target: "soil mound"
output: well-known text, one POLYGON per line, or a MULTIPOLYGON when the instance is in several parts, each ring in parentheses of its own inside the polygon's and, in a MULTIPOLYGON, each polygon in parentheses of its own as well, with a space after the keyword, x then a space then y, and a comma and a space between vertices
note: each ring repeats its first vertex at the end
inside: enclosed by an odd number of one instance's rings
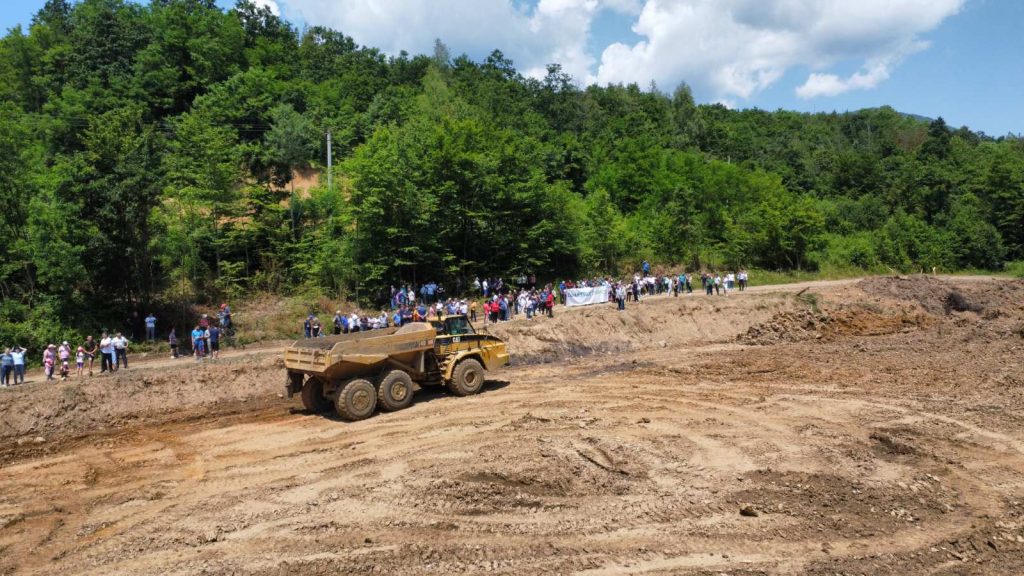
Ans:
POLYGON ((874 296, 897 302, 906 302, 916 304, 930 314, 941 315, 967 312, 986 315, 990 317, 1021 311, 1024 298, 1024 281, 1008 279, 982 283, 941 278, 923 275, 869 278, 859 282, 856 286, 869 296, 874 296))
POLYGON ((899 276, 868 278, 858 283, 857 287, 864 291, 868 295, 881 297, 889 300, 915 303, 931 314, 946 314, 946 299, 954 287, 944 280, 926 275, 913 275, 911 276, 899 276))
POLYGON ((273 397, 283 389, 284 376, 283 361, 279 355, 241 358, 195 366, 190 358, 181 358, 181 366, 161 369, 146 368, 124 369, 112 375, 100 375, 56 383, 33 383, 5 390, 3 402, 0 406, 0 438, 16 437, 22 440, 46 439, 55 434, 64 436, 117 427, 151 418, 164 419, 171 412, 218 407, 231 403, 246 403, 260 398, 273 397))
POLYGON ((753 325, 736 339, 739 343, 750 345, 767 345, 814 340, 830 341, 841 337, 858 336, 874 336, 911 331, 933 324, 935 320, 930 314, 914 310, 885 309, 868 302, 855 302, 847 304, 840 304, 815 311, 808 309, 779 312, 766 322, 753 325))
POLYGON ((626 310, 620 312, 611 304, 597 305, 548 318, 491 325, 488 329, 493 334, 507 340, 515 363, 540 363, 593 354, 619 353, 656 347, 668 347, 732 341, 753 325, 767 321, 776 312, 791 312, 796 304, 792 298, 770 294, 753 296, 711 297, 693 295, 681 297, 657 297, 627 304, 626 310))

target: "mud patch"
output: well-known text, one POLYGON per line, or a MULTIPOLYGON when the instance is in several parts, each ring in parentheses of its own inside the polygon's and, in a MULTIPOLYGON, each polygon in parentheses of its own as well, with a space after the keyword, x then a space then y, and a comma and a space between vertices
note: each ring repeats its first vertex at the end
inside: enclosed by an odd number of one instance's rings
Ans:
POLYGON ((733 493, 732 498, 750 507, 760 515, 780 514, 800 519, 806 523, 817 526, 832 537, 853 538, 868 538, 912 528, 922 521, 956 510, 959 506, 959 494, 933 477, 922 475, 907 482, 891 483, 861 481, 842 476, 761 470, 748 473, 747 477, 756 487, 733 493))

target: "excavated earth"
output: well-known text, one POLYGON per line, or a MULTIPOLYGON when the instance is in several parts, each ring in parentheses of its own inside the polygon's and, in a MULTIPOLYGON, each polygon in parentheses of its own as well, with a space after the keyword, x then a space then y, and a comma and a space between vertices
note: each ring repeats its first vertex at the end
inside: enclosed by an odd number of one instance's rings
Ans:
POLYGON ((514 364, 492 374, 482 394, 460 399, 432 389, 420 390, 412 407, 352 424, 303 411, 296 400, 284 399, 280 345, 228 356, 215 365, 143 361, 129 371, 63 384, 34 383, 0 391, 0 573, 23 574, 728 574, 1022 574, 1024 562, 1024 282, 999 279, 908 277, 774 287, 721 296, 656 297, 620 312, 609 306, 557 311, 555 319, 519 320, 492 328, 509 342, 514 364))

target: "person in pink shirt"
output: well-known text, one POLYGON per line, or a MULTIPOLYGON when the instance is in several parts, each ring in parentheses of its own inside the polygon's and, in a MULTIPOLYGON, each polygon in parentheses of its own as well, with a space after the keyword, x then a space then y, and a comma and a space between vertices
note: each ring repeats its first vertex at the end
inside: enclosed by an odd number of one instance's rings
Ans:
POLYGON ((50 343, 44 351, 43 356, 43 362, 44 372, 46 376, 46 380, 53 380, 53 375, 56 358, 56 346, 50 343))
POLYGON ((64 341, 58 349, 58 357, 60 361, 60 373, 62 381, 66 381, 70 371, 70 358, 72 354, 71 347, 67 341, 64 341))

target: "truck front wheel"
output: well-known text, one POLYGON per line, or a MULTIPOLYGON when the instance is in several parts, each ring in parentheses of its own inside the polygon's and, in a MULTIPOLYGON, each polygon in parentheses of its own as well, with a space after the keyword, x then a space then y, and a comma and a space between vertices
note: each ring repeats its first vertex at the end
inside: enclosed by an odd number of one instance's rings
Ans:
POLYGON ((301 394, 301 400, 304 407, 307 411, 315 413, 320 413, 328 411, 331 407, 331 401, 323 395, 323 382, 319 379, 315 377, 309 377, 302 387, 301 394))
POLYGON ((371 383, 367 380, 361 378, 352 380, 345 384, 339 392, 335 401, 335 407, 338 415, 343 419, 349 421, 355 421, 367 418, 373 414, 377 403, 377 392, 371 383))
POLYGON ((471 358, 462 361, 457 364, 447 385, 449 391, 458 396, 467 396, 478 393, 482 387, 484 380, 484 371, 482 365, 476 360, 471 358))
POLYGON ((413 399, 413 382, 409 374, 401 370, 395 369, 389 371, 381 378, 377 393, 377 403, 384 411, 396 411, 408 407, 413 399))

